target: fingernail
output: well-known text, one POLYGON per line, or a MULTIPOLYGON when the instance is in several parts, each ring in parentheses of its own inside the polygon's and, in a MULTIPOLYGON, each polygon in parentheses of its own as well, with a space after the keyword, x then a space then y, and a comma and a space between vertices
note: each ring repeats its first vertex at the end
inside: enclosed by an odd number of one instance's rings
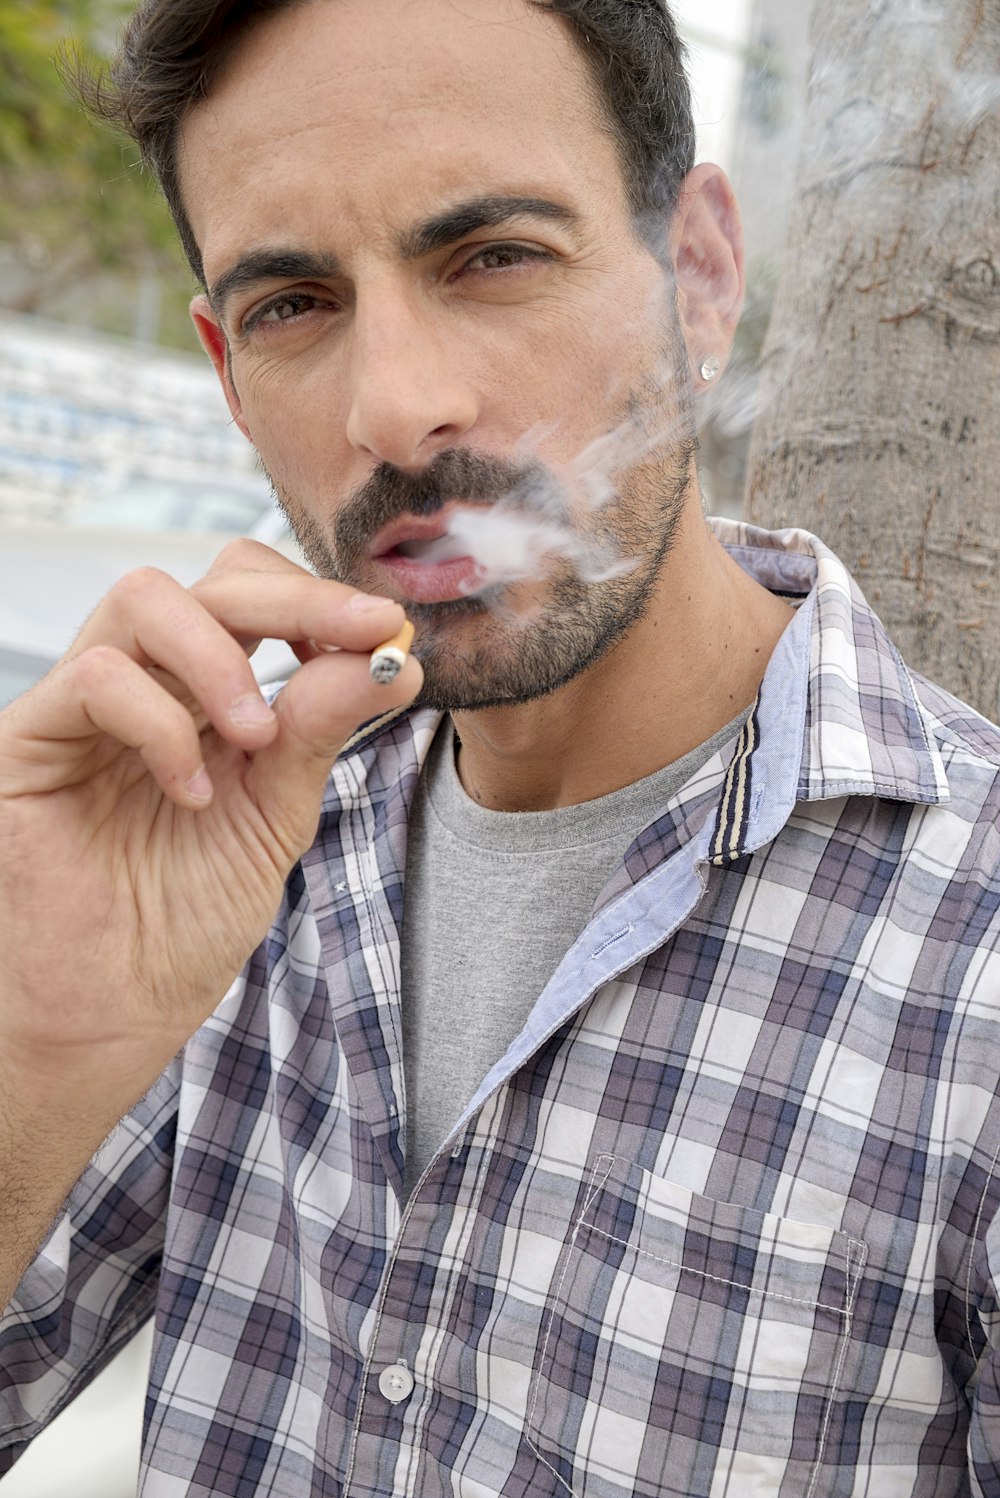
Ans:
POLYGON ((357 593, 352 596, 348 606, 352 611, 359 612, 373 611, 394 603, 395 600, 380 596, 357 593))
POLYGON ((273 721, 273 712, 266 702, 255 692, 244 696, 234 702, 230 710, 230 716, 234 723, 245 726, 257 726, 273 721))
POLYGON ((341 647, 334 644, 322 642, 312 639, 307 642, 312 648, 318 652, 327 653, 340 653, 341 647))
POLYGON ((203 764, 198 771, 186 784, 185 789, 192 799, 206 801, 210 799, 213 793, 213 786, 206 768, 203 764))

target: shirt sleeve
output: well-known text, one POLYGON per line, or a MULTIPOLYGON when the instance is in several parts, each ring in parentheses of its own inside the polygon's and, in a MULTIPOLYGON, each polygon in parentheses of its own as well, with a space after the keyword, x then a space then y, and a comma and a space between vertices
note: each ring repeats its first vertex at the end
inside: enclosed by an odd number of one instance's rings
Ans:
POLYGON ((179 1058, 106 1140, 74 1188, 33 1264, 29 1267, 0 1323, 0 1474, 6 1473, 29 1442, 76 1396, 135 1333, 152 1312, 162 1254, 176 1127, 180 1064, 179 1058))

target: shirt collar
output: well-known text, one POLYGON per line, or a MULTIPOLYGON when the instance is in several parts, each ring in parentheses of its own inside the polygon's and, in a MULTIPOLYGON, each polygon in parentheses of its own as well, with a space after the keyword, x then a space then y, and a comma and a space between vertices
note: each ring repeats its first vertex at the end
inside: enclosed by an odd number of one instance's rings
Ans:
POLYGON ((741 733, 725 784, 709 853, 712 863, 727 864, 774 839, 797 802, 866 795, 930 805, 949 800, 943 761, 933 738, 933 721, 920 702, 914 682, 898 652, 843 564, 820 540, 802 530, 769 532, 739 522, 712 520, 712 529, 736 560, 757 581, 799 607, 772 655, 755 705, 741 733))

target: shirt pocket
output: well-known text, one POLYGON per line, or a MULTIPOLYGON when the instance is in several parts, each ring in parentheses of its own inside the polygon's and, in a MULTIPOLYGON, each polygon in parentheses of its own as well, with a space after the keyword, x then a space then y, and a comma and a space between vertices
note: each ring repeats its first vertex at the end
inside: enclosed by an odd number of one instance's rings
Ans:
POLYGON ((558 1479, 558 1488, 583 1498, 750 1495, 819 1498, 826 1490, 823 1460, 844 1379, 852 1312, 867 1247, 841 1232, 707 1199, 611 1155, 601 1155, 558 1262, 528 1399, 527 1438, 536 1455, 558 1479))

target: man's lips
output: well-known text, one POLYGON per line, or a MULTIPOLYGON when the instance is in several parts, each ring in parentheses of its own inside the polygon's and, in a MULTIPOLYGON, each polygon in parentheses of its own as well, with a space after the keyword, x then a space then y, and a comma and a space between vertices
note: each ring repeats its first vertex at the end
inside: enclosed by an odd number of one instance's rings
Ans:
POLYGON ((449 511, 443 510, 427 516, 404 515, 381 529, 375 537, 369 550, 369 556, 373 559, 381 559, 396 552, 402 546, 405 550, 412 546, 418 548, 447 536, 449 524, 449 511))
MULTIPOLYGON (((432 602, 469 596, 497 585, 503 586, 543 575, 552 555, 581 560, 593 568, 594 560, 565 523, 499 504, 487 505, 459 501, 430 516, 403 515, 377 533, 367 555, 370 563, 389 574, 396 591, 415 602, 432 602)), ((615 558, 609 577, 630 566, 615 558)))
POLYGON ((416 603, 437 603, 466 597, 477 591, 482 582, 482 567, 468 552, 467 545, 458 538, 449 535, 449 515, 446 509, 429 516, 403 516, 382 529, 375 537, 369 552, 370 559, 390 575, 395 592, 416 603))

